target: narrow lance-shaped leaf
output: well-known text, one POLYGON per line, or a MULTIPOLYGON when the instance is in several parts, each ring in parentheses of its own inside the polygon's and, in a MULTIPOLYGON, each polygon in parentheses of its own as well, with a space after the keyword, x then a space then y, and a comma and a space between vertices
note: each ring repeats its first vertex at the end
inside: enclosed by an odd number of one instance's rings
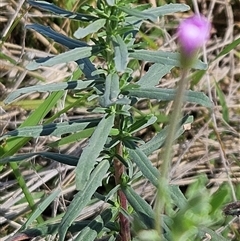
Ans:
POLYGON ((124 193, 125 194, 128 201, 135 211, 144 222, 145 226, 146 224, 148 229, 149 229, 153 228, 154 224, 154 212, 150 205, 141 197, 135 192, 133 188, 128 185, 126 186, 122 186, 122 189, 121 189, 124 193))
POLYGON ((90 174, 92 171, 99 155, 101 151, 102 151, 105 144, 114 122, 115 115, 111 114, 110 116, 106 116, 102 118, 95 130, 93 134, 89 140, 88 145, 84 148, 79 160, 79 162, 76 169, 76 186, 78 190, 82 190, 84 187, 89 181, 90 174))
POLYGON ((61 137, 59 140, 49 143, 48 146, 53 147, 51 148, 58 147, 64 145, 73 143, 78 142, 84 139, 88 138, 93 134, 95 127, 90 127, 92 128, 85 128, 85 129, 75 133, 72 133, 64 137, 61 137))
POLYGON ((136 18, 143 19, 148 19, 152 21, 156 21, 157 17, 157 16, 151 13, 146 12, 142 11, 140 11, 137 9, 126 7, 117 7, 120 9, 124 12, 130 15, 131 16, 138 17, 136 18))
POLYGON ((155 64, 152 65, 147 72, 140 80, 136 82, 136 84, 142 87, 151 87, 156 86, 160 82, 162 77, 168 73, 169 73, 173 66, 169 65, 155 63, 155 64))
POLYGON ((129 133, 133 133, 143 129, 155 123, 157 119, 157 117, 153 115, 147 115, 143 117, 139 120, 138 120, 132 124, 132 125, 128 127, 128 131, 129 133))
POLYGON ((110 91, 110 100, 114 102, 115 101, 116 101, 118 96, 120 92, 119 81, 119 75, 118 77, 117 73, 113 73, 115 74, 112 74, 111 82, 110 91))
MULTIPOLYGON (((56 32, 49 27, 37 24, 33 24, 25 26, 28 29, 32 29, 42 34, 56 42, 63 45, 70 49, 73 49, 79 47, 91 47, 86 43, 78 40, 72 39, 64 35, 57 32, 56 32)), ((82 70, 86 77, 90 79, 93 78, 92 73, 96 70, 94 66, 88 58, 77 59, 76 61, 80 68, 82 70)), ((99 46, 92 46, 92 52, 95 53, 99 51, 99 46)), ((97 76, 94 77, 97 78, 97 76)))
MULTIPOLYGON (((78 192, 74 197, 74 198, 71 202, 64 216, 60 225, 59 226, 59 241, 64 241, 65 236, 68 229, 81 212, 84 207, 88 204, 91 199, 92 196, 96 190, 101 184, 103 178, 107 172, 110 166, 109 161, 105 159, 101 161, 93 171, 85 186, 83 190, 78 192)), ((91 153, 94 153, 93 149, 91 153)))
MULTIPOLYGON (((51 93, 49 97, 28 117, 21 125, 21 127, 30 126, 32 126, 38 124, 49 112, 52 108, 63 95, 63 91, 61 91, 57 92, 51 93)), ((10 156, 14 154, 24 145, 28 142, 30 138, 28 137, 18 138, 20 137, 13 137, 6 140, 5 151, 6 149, 5 155, 4 153, 3 157, 10 156)))
POLYGON ((191 8, 187 5, 183 4, 174 4, 170 3, 172 4, 166 4, 163 6, 150 8, 142 11, 139 10, 134 8, 120 7, 119 8, 123 11, 132 16, 136 17, 140 19, 148 19, 152 21, 154 21, 159 17, 163 16, 167 14, 172 14, 176 12, 182 12, 187 11, 191 8))
POLYGON ((76 13, 74 12, 68 11, 57 6, 51 3, 44 1, 36 1, 28 0, 27 2, 31 5, 35 7, 41 8, 41 9, 52 12, 53 13, 61 16, 65 18, 74 19, 84 21, 90 21, 96 19, 97 19, 97 17, 85 14, 76 13))
POLYGON ((35 156, 40 156, 44 158, 47 158, 60 163, 67 164, 65 165, 77 166, 78 160, 79 159, 78 157, 69 155, 56 153, 52 152, 33 152, 35 153, 19 154, 21 155, 9 156, 4 158, 0 158, 0 164, 3 164, 11 162, 19 162, 26 159, 31 158, 35 156))
MULTIPOLYGON (((142 98, 156 99, 162 101, 167 101, 174 100, 176 92, 176 89, 168 89, 152 87, 148 88, 144 87, 145 88, 136 88, 128 89, 126 92, 127 95, 142 98)), ((204 93, 189 90, 184 92, 184 101, 188 101, 187 102, 199 104, 208 108, 212 108, 213 107, 213 103, 212 102, 204 93)))
POLYGON ((10 93, 6 99, 3 101, 7 104, 11 103, 13 101, 20 96, 24 94, 35 92, 50 92, 62 90, 66 90, 70 89, 79 90, 84 89, 90 86, 95 81, 93 80, 84 81, 80 80, 76 80, 78 81, 72 81, 60 83, 54 83, 43 85, 36 85, 19 89, 10 93))
MULTIPOLYGON (((127 148, 129 155, 133 162, 137 165, 139 169, 142 173, 154 186, 158 186, 158 179, 160 174, 157 168, 153 166, 151 162, 147 157, 142 150, 133 143, 132 144, 132 148, 127 148)), ((131 143, 130 144, 131 146, 131 143)))
POLYGON ((240 43, 240 38, 239 38, 235 40, 231 43, 224 47, 224 49, 216 56, 214 60, 215 60, 224 55, 227 54, 232 50, 237 47, 240 43))
POLYGON ((119 83, 119 77, 115 72, 114 74, 110 74, 106 77, 105 84, 105 88, 104 93, 103 95, 99 97, 99 104, 103 107, 107 107, 116 103, 120 103, 118 102, 122 100, 117 98, 120 92, 119 83))
POLYGON ((128 54, 128 50, 126 44, 125 44, 123 39, 118 35, 114 37, 113 36, 113 41, 115 56, 114 58, 115 64, 117 71, 122 72, 124 72, 127 66, 128 54))
POLYGON ((87 227, 85 227, 75 239, 75 241, 81 241, 85 240, 90 241, 94 241, 102 230, 111 219, 112 218, 114 214, 111 209, 106 209, 106 210, 91 221, 87 227))
MULTIPOLYGON (((131 57, 140 60, 163 64, 172 66, 181 67, 180 58, 180 54, 178 53, 167 52, 161 51, 140 50, 135 50, 134 52, 130 53, 129 52, 129 57, 131 57)), ((207 68, 207 64, 206 64, 199 60, 198 60, 194 63, 193 68, 198 69, 205 69, 207 68)))
MULTIPOLYGON (((32 238, 42 236, 44 237, 48 235, 53 235, 57 234, 59 225, 58 221, 57 223, 53 223, 44 225, 40 225, 36 227, 28 229, 25 230, 13 236, 12 238, 15 238, 15 236, 17 241, 17 237, 22 237, 20 236, 26 235, 30 238, 32 238)), ((69 227, 69 232, 74 233, 81 231, 84 228, 91 222, 89 221, 83 220, 85 221, 77 221, 73 223, 71 227, 69 227)), ((62 214, 58 215, 59 218, 63 216, 63 212, 62 214)), ((11 239, 14 240, 16 239, 11 239)))
POLYGON ((39 62, 38 60, 30 62, 26 67, 29 70, 34 70, 41 66, 51 66, 62 63, 67 63, 88 57, 90 57, 92 53, 91 52, 92 48, 90 47, 80 47, 73 49, 66 52, 58 55, 54 57, 48 58, 47 59, 47 60, 43 62, 41 61, 39 62))
POLYGON ((97 20, 90 24, 86 27, 85 28, 81 28, 79 27, 76 32, 75 30, 74 37, 78 39, 86 37, 88 35, 96 32, 104 26, 106 21, 105 19, 100 19, 98 20, 97 20))
POLYGON ((103 95, 99 97, 99 104, 103 107, 107 107, 111 105, 112 103, 112 101, 110 99, 111 83, 113 75, 111 74, 110 74, 106 77, 105 82, 105 88, 104 93, 103 95))
POLYGON ((21 136, 32 137, 36 138, 40 136, 49 136, 47 135, 56 136, 60 136, 64 134, 75 132, 82 130, 86 128, 90 128, 97 125, 100 120, 98 119, 88 119, 84 120, 80 120, 75 122, 69 122, 53 123, 45 125, 35 126, 25 127, 19 128, 13 131, 11 131, 7 133, 0 137, 0 141, 1 140, 9 136, 21 136))
POLYGON ((44 200, 38 205, 36 209, 31 215, 25 223, 21 228, 21 230, 23 230, 27 228, 38 216, 42 214, 42 213, 56 198, 61 192, 61 191, 62 190, 59 189, 55 190, 44 200))
POLYGON ((175 4, 169 3, 171 4, 166 4, 163 6, 150 8, 143 11, 143 13, 147 14, 151 14, 158 17, 163 16, 167 14, 172 14, 176 12, 184 12, 189 10, 191 8, 188 5, 184 4, 175 4))
POLYGON ((97 70, 96 69, 92 62, 88 59, 90 58, 82 58, 84 59, 80 59, 76 61, 77 64, 84 74, 86 78, 91 79, 95 79, 99 78, 99 75, 95 74, 94 76, 93 73, 93 72, 97 70))
POLYGON ((26 26, 27 29, 32 29, 38 32, 60 44, 69 48, 70 49, 72 49, 80 47, 90 47, 87 43, 78 40, 72 39, 64 35, 54 31, 54 30, 47 26, 42 25, 38 24, 31 24, 26 26))
POLYGON ((180 209, 183 209, 187 204, 187 200, 186 198, 180 189, 179 186, 175 185, 169 185, 170 193, 172 199, 174 204, 180 209))
MULTIPOLYGON (((143 151, 146 156, 148 156, 154 152, 155 151, 162 147, 166 139, 168 132, 168 126, 167 126, 163 129, 155 136, 149 141, 146 143, 140 146, 140 149, 143 151)), ((181 121, 179 124, 180 125, 178 130, 175 135, 175 138, 178 138, 180 135, 184 133, 184 125, 188 124, 193 122, 193 117, 191 116, 185 116, 181 121)))

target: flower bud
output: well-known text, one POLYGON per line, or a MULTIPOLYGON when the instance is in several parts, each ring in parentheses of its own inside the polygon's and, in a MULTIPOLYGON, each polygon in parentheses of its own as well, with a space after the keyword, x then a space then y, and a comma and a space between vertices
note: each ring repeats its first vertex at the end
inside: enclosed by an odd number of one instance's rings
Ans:
POLYGON ((199 48, 201 48, 209 38, 211 25, 207 19, 204 16, 194 15, 193 16, 186 19, 181 22, 178 28, 177 33, 178 41, 180 45, 181 51, 184 56, 187 57, 193 58, 199 48))

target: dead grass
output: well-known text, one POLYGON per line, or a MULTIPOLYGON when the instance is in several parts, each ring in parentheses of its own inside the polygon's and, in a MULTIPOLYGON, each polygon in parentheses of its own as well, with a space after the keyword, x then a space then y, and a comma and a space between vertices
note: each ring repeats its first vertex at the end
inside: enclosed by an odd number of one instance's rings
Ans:
MULTIPOLYGON (((183 138, 174 146, 175 154, 171 171, 172 183, 182 186, 186 186, 194 181, 196 176, 201 173, 207 174, 209 181, 209 185, 214 191, 222 182, 227 182, 233 186, 239 183, 240 173, 240 103, 239 99, 240 91, 240 48, 238 47, 216 61, 212 61, 224 47, 240 37, 239 1, 214 1, 200 1, 199 7, 201 12, 213 20, 212 37, 201 57, 209 64, 209 70, 201 80, 193 89, 209 94, 215 104, 213 112, 209 113, 205 108, 186 104, 183 112, 195 115, 195 120, 190 130, 186 131, 183 138), (219 84, 224 94, 229 112, 229 123, 225 122, 222 116, 222 107, 216 94, 215 81, 219 84)), ((3 102, 4 98, 13 91, 21 87, 54 82, 60 82, 71 75, 75 67, 74 63, 60 65, 41 69, 37 71, 29 71, 25 69, 26 64, 33 59, 59 53, 62 49, 38 33, 27 31, 22 28, 27 24, 39 21, 50 23, 49 16, 42 13, 38 10, 23 7, 24 1, 4 0, 0 4, 0 12, 1 35, 4 39, 8 34, 13 23, 19 21, 13 32, 6 38, 1 47, 1 52, 12 60, 0 59, 0 134, 15 129, 29 114, 32 109, 45 95, 37 93, 24 97, 19 101, 5 107, 3 102), (32 106, 26 104, 24 100, 31 100, 32 106), (24 17, 20 15, 27 13, 24 17)), ((65 210, 75 191, 74 179, 75 175, 73 167, 47 161, 37 158, 20 164, 21 171, 31 192, 40 195, 35 201, 39 201, 42 196, 57 186, 62 188, 62 196, 55 201, 50 210, 43 214, 47 217, 53 217, 65 210)), ((26 202, 22 201, 23 195, 14 178, 11 169, 5 165, 0 173, 0 240, 4 241, 13 233, 20 228, 26 218, 29 208, 26 202)), ((153 201, 155 191, 151 185, 144 180, 134 184, 137 191, 149 201, 153 201)), ((45 144, 48 140, 43 137, 30 142, 20 152, 34 152, 46 149, 45 144)), ((91 217, 102 208, 103 202, 98 202, 86 208, 79 218, 81 220, 91 217)), ((176 50, 175 37, 168 35, 166 39, 160 39, 164 46, 158 46, 163 50, 176 50)), ((167 75, 160 83, 161 87, 173 87, 177 79, 167 75)), ((65 148, 59 151, 77 154, 81 152, 80 142, 65 148)), ((75 109, 68 113, 67 118, 77 118, 80 113, 84 113, 85 109, 75 109)), ((57 31, 67 35, 68 33, 61 27, 51 22, 51 27, 57 31)), ((160 165, 159 151, 151 157, 156 166, 160 165)), ((173 15, 170 19, 179 20, 185 17, 190 13, 173 15)), ((161 22, 160 25, 165 31, 169 31, 169 21, 167 19, 164 26, 161 22)), ((159 110, 164 113, 170 111, 170 106, 159 110)), ((233 198, 237 198, 233 190, 233 198)), ((147 24, 150 29, 151 24, 147 24)))

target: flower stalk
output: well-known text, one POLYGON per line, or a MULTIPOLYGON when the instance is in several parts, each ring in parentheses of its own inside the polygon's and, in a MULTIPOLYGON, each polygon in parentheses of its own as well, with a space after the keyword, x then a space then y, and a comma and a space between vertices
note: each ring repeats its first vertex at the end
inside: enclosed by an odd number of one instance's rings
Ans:
POLYGON ((159 236, 159 240, 161 240, 162 232, 162 225, 161 216, 167 208, 171 208, 171 201, 169 189, 169 172, 171 165, 171 161, 173 154, 173 146, 176 132, 178 127, 179 121, 182 116, 181 110, 184 99, 184 93, 188 83, 188 73, 191 67, 194 63, 196 59, 197 55, 199 49, 204 46, 209 37, 210 33, 210 29, 211 25, 206 18, 200 15, 195 15, 181 22, 178 28, 177 33, 178 40, 180 47, 180 60, 182 68, 182 75, 178 85, 173 105, 173 109, 170 120, 168 131, 168 133, 163 151, 163 162, 161 166, 161 174, 159 178, 159 183, 157 192, 157 196, 155 206, 156 213, 155 220, 155 228, 157 231, 159 236))

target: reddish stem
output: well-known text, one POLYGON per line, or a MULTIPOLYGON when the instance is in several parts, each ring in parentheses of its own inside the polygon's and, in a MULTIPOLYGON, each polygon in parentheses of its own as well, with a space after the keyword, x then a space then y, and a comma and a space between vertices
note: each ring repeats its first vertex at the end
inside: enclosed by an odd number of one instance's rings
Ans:
MULTIPOLYGON (((130 241, 131 239, 130 227, 130 223, 128 219, 121 213, 119 213, 120 232, 120 240, 123 241, 130 241)), ((115 177, 115 181, 116 185, 120 184, 122 174, 124 173, 124 166, 116 157, 114 161, 115 177)), ((126 197, 124 193, 120 190, 118 191, 118 195, 120 206, 121 208, 127 211, 128 207, 128 205, 126 197)), ((119 143, 116 148, 117 154, 121 156, 122 156, 122 145, 123 144, 119 143)))

